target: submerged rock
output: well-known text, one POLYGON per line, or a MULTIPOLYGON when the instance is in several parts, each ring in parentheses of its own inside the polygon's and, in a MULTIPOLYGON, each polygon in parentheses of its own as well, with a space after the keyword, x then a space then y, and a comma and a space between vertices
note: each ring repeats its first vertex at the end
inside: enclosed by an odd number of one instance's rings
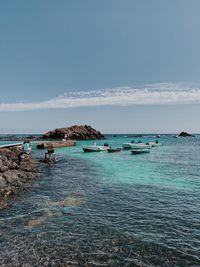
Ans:
POLYGON ((105 136, 101 133, 90 126, 86 125, 82 126, 84 125, 78 126, 79 125, 74 125, 74 126, 63 128, 59 128, 52 131, 50 131, 43 135, 43 138, 46 139, 61 139, 66 138, 72 140, 88 140, 105 139, 105 136))
POLYGON ((61 202, 63 206, 65 206, 72 207, 77 206, 81 204, 85 203, 86 199, 83 197, 84 198, 78 197, 80 198, 73 197, 69 197, 65 199, 61 202))
POLYGON ((48 206, 51 207, 73 207, 78 206, 85 203, 86 201, 86 197, 82 196, 72 197, 74 196, 70 196, 64 199, 59 201, 55 201, 49 200, 48 202, 48 206))
POLYGON ((26 222, 25 225, 27 227, 31 228, 38 225, 42 224, 46 219, 45 217, 41 217, 36 219, 31 219, 26 222))

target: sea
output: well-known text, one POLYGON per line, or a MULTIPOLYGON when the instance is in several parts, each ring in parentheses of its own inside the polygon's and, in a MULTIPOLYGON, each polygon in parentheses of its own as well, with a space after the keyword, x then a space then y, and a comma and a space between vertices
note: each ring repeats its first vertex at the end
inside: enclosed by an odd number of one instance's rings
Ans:
MULTIPOLYGON (((192 267, 200 266, 200 134, 194 137, 176 138, 172 135, 161 135, 158 140, 162 145, 151 149, 150 153, 144 154, 132 155, 130 150, 123 150, 118 153, 101 152, 97 153, 84 153, 81 145, 92 144, 92 141, 78 141, 75 147, 62 148, 56 149, 57 163, 48 165, 41 162, 40 167, 41 176, 34 181, 33 185, 14 198, 9 208, 0 211, 0 266, 82 266, 164 266, 192 267)), ((125 135, 107 135, 107 143, 113 147, 121 147, 123 143, 134 141, 150 142, 158 138, 154 135, 136 136, 123 134, 125 135)), ((44 158, 45 150, 37 150, 33 145, 32 150, 32 157, 39 160, 44 158)), ((104 144, 105 140, 96 141, 97 144, 104 144)))

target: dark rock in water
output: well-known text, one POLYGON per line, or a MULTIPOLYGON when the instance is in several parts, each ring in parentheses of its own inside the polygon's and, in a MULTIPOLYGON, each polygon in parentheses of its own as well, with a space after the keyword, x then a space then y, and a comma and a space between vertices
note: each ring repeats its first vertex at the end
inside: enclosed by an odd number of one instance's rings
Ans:
POLYGON ((194 136, 186 132, 182 132, 178 135, 181 137, 194 137, 194 136))
POLYGON ((47 132, 43 137, 45 139, 52 139, 50 140, 57 139, 62 139, 64 138, 72 140, 88 140, 105 139, 105 136, 101 133, 90 126, 86 125, 82 126, 84 125, 78 126, 79 125, 74 125, 74 126, 63 128, 59 128, 52 131, 47 132))

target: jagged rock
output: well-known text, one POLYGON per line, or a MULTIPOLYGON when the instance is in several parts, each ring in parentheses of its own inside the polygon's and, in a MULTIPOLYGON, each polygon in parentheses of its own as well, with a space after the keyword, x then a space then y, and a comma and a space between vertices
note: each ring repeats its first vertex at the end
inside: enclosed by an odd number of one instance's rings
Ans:
POLYGON ((3 173, 3 177, 7 182, 7 183, 11 184, 15 182, 15 181, 19 179, 18 173, 16 171, 12 170, 7 170, 7 171, 3 173))
POLYGON ((9 169, 19 169, 19 165, 15 162, 13 161, 12 160, 8 166, 9 166, 9 169))
MULTIPOLYGON (((6 197, 1 197, 0 195, 0 209, 7 208, 9 207, 9 205, 5 198, 6 197)), ((0 194, 1 196, 1 192, 0 194)))
POLYGON ((74 126, 63 128, 59 128, 52 131, 47 132, 43 137, 45 139, 62 139, 65 137, 67 137, 67 139, 76 140, 88 140, 105 139, 105 136, 98 131, 91 127, 92 126, 85 125, 77 126, 79 125, 74 125, 74 126))
POLYGON ((2 189, 6 187, 7 185, 7 183, 4 177, 0 176, 0 189, 2 189))
POLYGON ((182 132, 178 135, 181 137, 191 137, 194 136, 186 132, 182 132))
POLYGON ((8 170, 9 169, 7 165, 3 165, 1 166, 0 167, 0 172, 4 172, 8 170))
POLYGON ((5 191, 4 196, 7 197, 11 196, 13 193, 12 187, 11 186, 7 186, 5 191))

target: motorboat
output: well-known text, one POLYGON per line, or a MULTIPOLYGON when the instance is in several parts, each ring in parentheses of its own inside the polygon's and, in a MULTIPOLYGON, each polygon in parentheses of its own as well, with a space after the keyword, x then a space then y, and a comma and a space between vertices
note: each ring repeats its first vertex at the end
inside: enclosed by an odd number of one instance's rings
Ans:
POLYGON ((147 143, 148 144, 142 143, 134 143, 136 144, 131 144, 131 149, 147 149, 152 147, 152 145, 151 145, 147 143))
POLYGON ((134 148, 138 149, 136 148, 140 149, 147 148, 151 148, 153 143, 152 141, 152 144, 147 143, 143 143, 140 141, 137 143, 133 142, 127 143, 123 143, 123 149, 136 149, 134 148))
POLYGON ((107 149, 108 153, 113 153, 122 151, 121 150, 121 148, 111 148, 111 147, 107 149))
POLYGON ((131 147, 132 143, 123 143, 123 149, 131 149, 131 147))
POLYGON ((160 143, 158 142, 149 142, 147 143, 153 147, 159 147, 160 145, 160 143))
POLYGON ((131 153, 135 155, 140 154, 149 153, 150 151, 150 149, 135 149, 131 150, 131 153))
POLYGON ((110 148, 106 146, 91 145, 89 146, 82 146, 83 151, 86 152, 97 152, 106 151, 110 148))

